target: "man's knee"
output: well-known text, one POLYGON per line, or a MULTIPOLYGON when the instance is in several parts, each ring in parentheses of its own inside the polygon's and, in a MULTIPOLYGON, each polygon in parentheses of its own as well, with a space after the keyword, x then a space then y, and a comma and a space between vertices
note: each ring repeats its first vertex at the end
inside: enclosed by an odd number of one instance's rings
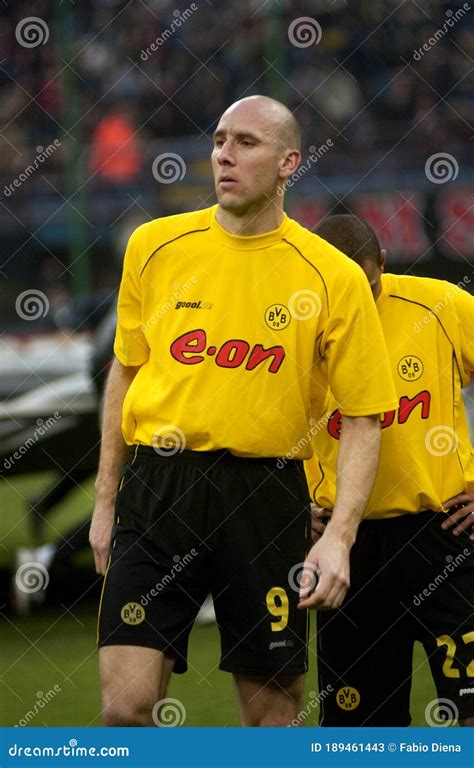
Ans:
POLYGON ((103 721, 106 726, 152 726, 157 724, 154 720, 154 708, 159 699, 162 688, 163 668, 163 654, 153 649, 129 646, 108 646, 100 649, 99 655, 100 663, 103 721))
POLYGON ((142 706, 136 706, 122 701, 110 704, 104 703, 103 710, 103 724, 108 727, 144 727, 156 725, 153 720, 152 715, 152 710, 142 706))
POLYGON ((253 722, 247 724, 253 727, 286 727, 291 725, 294 720, 293 713, 275 712, 268 712, 258 717, 253 718, 253 722))
POLYGON ((304 675, 292 676, 281 676, 267 680, 257 677, 250 677, 235 675, 235 680, 237 688, 241 721, 242 725, 253 727, 285 727, 293 724, 300 711, 304 685, 304 675))

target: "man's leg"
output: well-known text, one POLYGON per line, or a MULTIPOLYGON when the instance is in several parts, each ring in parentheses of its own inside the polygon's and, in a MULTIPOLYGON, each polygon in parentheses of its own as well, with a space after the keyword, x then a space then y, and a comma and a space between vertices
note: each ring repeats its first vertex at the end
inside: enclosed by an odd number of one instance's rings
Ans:
POLYGON ((212 539, 213 552, 211 561, 212 591, 221 642, 220 669, 233 674, 236 685, 241 723, 247 726, 287 726, 297 717, 301 709, 304 673, 307 669, 308 616, 306 610, 298 610, 299 592, 298 577, 309 546, 309 509, 306 481, 300 465, 290 461, 279 470, 277 459, 257 461, 229 457, 213 468, 212 476, 213 488, 218 489, 214 502, 215 533, 212 539))
POLYGON ((128 646, 107 646, 100 649, 99 654, 103 718, 105 726, 153 726, 158 724, 154 712, 155 705, 166 696, 166 689, 175 661, 160 651, 151 648, 128 646))
POLYGON ((143 447, 133 464, 126 465, 122 488, 117 495, 116 519, 99 612, 98 634, 104 719, 106 725, 134 725, 151 726, 159 724, 160 710, 159 702, 166 697, 166 688, 172 671, 182 673, 186 671, 188 638, 196 615, 209 590, 206 553, 201 551, 200 544, 206 534, 199 530, 202 525, 202 498, 197 495, 202 480, 193 473, 194 462, 185 458, 161 457, 152 449, 143 447), (176 515, 173 507, 175 496, 182 493, 180 512, 186 519, 186 526, 176 515), (193 496, 185 493, 191 486, 194 490, 193 496), (192 469, 191 477, 181 476, 192 469), (148 493, 149 488, 157 489, 153 494, 148 493), (190 507, 184 504, 185 497, 190 507))
POLYGON ((362 521, 351 555, 351 586, 340 609, 318 612, 318 661, 319 691, 321 698, 320 725, 333 727, 388 726, 404 727, 410 724, 409 706, 412 669, 413 630, 408 612, 400 605, 399 590, 400 574, 403 564, 398 553, 404 553, 401 538, 403 526, 396 517, 393 521, 362 521))
POLYGON ((234 675, 241 723, 242 726, 287 726, 296 719, 301 708, 304 684, 304 675, 283 675, 270 679, 254 676, 234 675))
POLYGON ((413 524, 416 528, 412 539, 411 555, 412 593, 406 599, 416 621, 417 637, 423 645, 427 654, 438 695, 439 709, 436 709, 436 700, 429 703, 426 709, 427 725, 438 724, 438 720, 458 721, 460 725, 473 727, 474 723, 474 697, 473 670, 474 620, 472 614, 472 586, 474 582, 474 543, 470 541, 468 531, 454 537, 450 530, 442 530, 441 525, 445 518, 444 513, 427 513, 418 514, 413 524), (424 557, 416 557, 419 550, 424 557))

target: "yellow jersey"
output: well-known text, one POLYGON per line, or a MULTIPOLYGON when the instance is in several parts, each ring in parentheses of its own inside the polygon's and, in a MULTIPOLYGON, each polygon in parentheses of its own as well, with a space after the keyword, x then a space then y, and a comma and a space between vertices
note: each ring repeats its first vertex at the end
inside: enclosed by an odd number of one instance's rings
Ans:
POLYGON ((227 449, 238 456, 306 458, 312 455, 311 428, 330 384, 341 412, 352 416, 378 414, 397 405, 381 325, 362 269, 331 245, 286 216, 277 230, 255 236, 236 236, 223 229, 216 220, 217 205, 208 209, 162 218, 143 224, 133 233, 127 247, 118 301, 118 324, 113 352, 124 366, 141 366, 124 399, 122 429, 126 443, 201 450, 227 449))
MULTIPOLYGON (((375 484, 364 515, 370 518, 384 518, 431 509, 442 512, 442 502, 463 491, 474 488, 474 460, 461 388, 468 385, 474 366, 474 297, 460 288, 445 281, 416 277, 387 274, 382 276, 382 291, 376 303, 384 333, 398 397, 398 408, 385 413, 382 420, 382 442, 379 466, 375 484)), ((331 416, 324 420, 314 439, 315 456, 304 464, 311 497, 320 506, 332 509, 336 494, 336 462, 341 423, 340 411, 333 397, 329 394, 324 410, 331 416)))

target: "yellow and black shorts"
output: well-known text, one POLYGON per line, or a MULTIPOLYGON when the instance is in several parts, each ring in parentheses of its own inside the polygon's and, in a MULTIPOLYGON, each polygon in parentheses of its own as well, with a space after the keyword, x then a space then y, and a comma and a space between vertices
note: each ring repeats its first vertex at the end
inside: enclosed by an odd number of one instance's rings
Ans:
POLYGON ((474 566, 474 542, 469 539, 470 530, 458 536, 440 528, 446 514, 426 511, 382 520, 366 520, 361 523, 351 555, 351 585, 340 610, 318 613, 318 665, 321 702, 320 724, 330 726, 407 726, 411 723, 410 708, 414 642, 418 641, 424 646, 437 691, 437 698, 427 697, 425 704, 426 725, 441 725, 474 716, 474 623, 473 604, 474 566))
POLYGON ((125 465, 116 502, 116 521, 113 529, 109 563, 99 613, 99 646, 134 645, 159 649, 175 659, 174 672, 186 672, 188 640, 195 618, 207 594, 212 593, 221 641, 220 670, 247 675, 301 674, 307 670, 307 611, 298 610, 298 575, 309 547, 309 504, 306 482, 301 462, 290 460, 237 458, 225 450, 208 452, 187 451, 166 453, 147 446, 134 446, 125 465))

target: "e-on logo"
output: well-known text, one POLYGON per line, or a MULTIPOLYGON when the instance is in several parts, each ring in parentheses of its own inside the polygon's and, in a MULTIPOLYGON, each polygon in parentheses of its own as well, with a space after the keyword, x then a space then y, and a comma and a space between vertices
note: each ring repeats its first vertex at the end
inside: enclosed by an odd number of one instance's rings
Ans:
POLYGON ((129 625, 136 625, 140 624, 144 621, 145 617, 145 610, 139 603, 131 602, 124 605, 121 610, 121 618, 123 622, 129 625))
POLYGON ((268 326, 274 330, 282 330, 290 325, 291 317, 289 310, 285 305, 278 304, 274 304, 267 308, 265 315, 265 321, 268 326))
POLYGON ((336 701, 339 707, 344 710, 351 711, 357 708, 360 702, 360 695, 356 688, 349 687, 344 687, 338 690, 336 694, 336 701))
POLYGON ((401 378, 406 381, 416 381, 422 376, 424 369, 421 359, 413 355, 406 355, 398 362, 398 373, 401 378))

